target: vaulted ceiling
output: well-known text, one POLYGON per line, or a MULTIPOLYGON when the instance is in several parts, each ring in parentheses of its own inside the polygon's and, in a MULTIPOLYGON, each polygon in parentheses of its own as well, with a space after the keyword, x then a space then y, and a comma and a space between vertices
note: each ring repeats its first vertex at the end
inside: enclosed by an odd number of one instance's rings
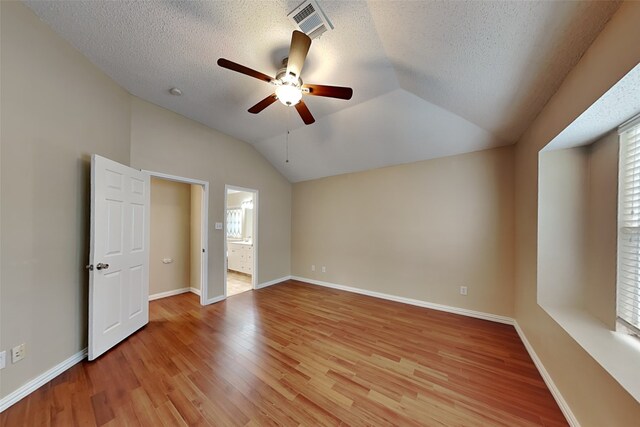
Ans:
POLYGON ((318 121, 305 127, 294 110, 277 103, 255 116, 246 110, 274 90, 270 85, 216 66, 217 58, 224 57, 273 76, 287 52, 293 26, 286 15, 303 0, 249 1, 156 1, 26 1, 28 6, 91 61, 132 94, 252 144, 292 182, 456 154, 511 144, 517 141, 619 6, 618 2, 582 2, 338 1, 318 0, 335 29, 314 40, 302 75, 304 82, 350 86, 355 90, 351 101, 312 97, 304 99, 318 121), (184 96, 174 98, 167 91, 173 86, 181 88, 184 96), (289 163, 285 163, 286 129, 292 130, 289 136, 289 163))

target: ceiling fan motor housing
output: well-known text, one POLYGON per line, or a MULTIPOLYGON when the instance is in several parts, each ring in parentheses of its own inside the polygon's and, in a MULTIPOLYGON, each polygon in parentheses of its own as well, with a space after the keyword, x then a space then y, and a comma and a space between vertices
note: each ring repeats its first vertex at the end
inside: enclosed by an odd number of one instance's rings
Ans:
POLYGON ((300 102, 302 95, 302 80, 293 73, 287 74, 287 66, 288 58, 284 58, 282 61, 282 69, 281 67, 276 75, 274 84, 277 86, 276 90, 276 94, 281 103, 287 106, 292 106, 300 102))
POLYGON ((287 76, 287 70, 288 58, 285 57, 282 61, 282 64, 276 75, 276 80, 285 83, 285 82, 289 83, 293 83, 299 86, 302 86, 303 82, 299 76, 295 76, 295 74, 291 73, 287 76))
POLYGON ((349 100, 352 96, 353 92, 351 88, 325 85, 304 85, 300 76, 308 51, 311 45, 311 38, 303 32, 297 30, 292 33, 291 43, 288 56, 282 60, 282 65, 275 78, 224 58, 219 58, 217 62, 219 66, 238 72, 271 84, 275 86, 275 92, 248 109, 251 114, 258 114, 277 100, 286 106, 295 106, 295 108, 306 125, 313 124, 315 120, 302 98, 303 94, 322 97, 328 97, 349 100))

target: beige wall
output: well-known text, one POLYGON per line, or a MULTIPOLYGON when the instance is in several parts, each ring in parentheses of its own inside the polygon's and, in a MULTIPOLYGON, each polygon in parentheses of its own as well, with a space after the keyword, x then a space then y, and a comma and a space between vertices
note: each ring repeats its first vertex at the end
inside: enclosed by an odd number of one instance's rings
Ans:
POLYGON ((507 316, 513 315, 514 206, 513 183, 513 147, 497 149, 297 183, 293 189, 292 258, 292 274, 317 280, 436 303, 507 316), (468 296, 460 296, 459 286, 468 286, 468 296), (321 272, 321 266, 326 266, 326 273, 321 272), (317 271, 310 271, 313 263, 317 271))
MULTIPOLYGON (((327 265, 327 273, 317 279, 500 314, 511 314, 510 268, 512 264, 510 197, 512 193, 510 148, 396 167, 398 173, 388 174, 391 168, 296 184, 294 232, 291 236, 291 185, 249 145, 128 95, 39 20, 31 11, 18 2, 0 2, 1 84, 0 228, 2 236, 1 252, 0 349, 27 342, 28 358, 0 371, 0 398, 86 347, 88 228, 89 154, 96 153, 132 166, 210 181, 211 187, 209 206, 209 296, 222 295, 223 235, 212 224, 223 221, 224 183, 260 189, 260 245, 259 283, 290 274, 290 242, 301 252, 293 257, 294 274, 310 277, 309 264, 327 265), (410 226, 392 220, 398 214, 380 199, 417 211, 410 226), (366 227, 353 240, 341 235, 322 217, 335 218, 349 231, 362 222, 366 227), (425 270, 421 263, 432 255, 450 268, 435 275, 425 270), (487 230, 453 226, 447 204, 456 206, 454 217, 485 226, 487 230), (454 263, 453 253, 466 260, 478 253, 478 263, 454 263), (345 253, 355 261, 346 266, 331 252, 345 253), (457 295, 457 286, 467 284, 470 294, 466 299, 457 295), (316 213, 298 205, 305 199, 320 209, 316 213), (467 248, 460 229, 470 232, 471 249, 467 248), (341 203, 350 215, 337 214, 336 201, 341 203), (360 212, 348 203, 355 198, 363 208, 360 212), (432 229, 430 223, 442 223, 446 231, 432 229), (461 192, 460 197, 443 189, 443 185, 461 192), (316 225, 327 233, 316 240, 316 225), (408 184, 408 190, 393 186, 397 182, 408 184), (465 188, 474 187, 486 200, 465 188), (345 191, 334 183, 362 192, 345 191), (399 223, 400 233, 391 231, 399 223), (371 273, 380 270, 382 279, 371 273), (457 199, 468 199, 469 206, 457 199)), ((516 260, 515 317, 583 426, 634 425, 640 417, 640 406, 537 305, 537 213, 538 151, 640 61, 640 3, 627 3, 619 10, 516 146, 516 260)), ((598 288, 586 300, 598 298, 598 288)))
POLYGON ((197 290, 201 290, 202 256, 202 213, 203 187, 200 185, 191 185, 190 200, 191 205, 190 232, 190 287, 197 290))
POLYGON ((151 181, 150 258, 149 275, 150 279, 149 288, 149 295, 190 287, 191 253, 190 243, 191 237, 190 223, 191 219, 191 185, 152 177, 151 181), (163 263, 163 259, 173 259, 171 263, 163 263))
POLYGON ((635 425, 640 417, 640 405, 554 321, 537 304, 537 279, 536 275, 537 259, 537 214, 538 152, 640 61, 640 43, 632 42, 640 39, 640 3, 626 2, 618 11, 572 71, 516 146, 516 318, 528 339, 576 416, 583 426, 622 426, 635 425))
POLYGON ((544 308, 566 307, 586 310, 606 324, 612 331, 615 327, 615 306, 616 284, 617 221, 618 137, 617 132, 612 132, 591 145, 561 150, 540 152, 539 162, 538 233, 538 264, 537 279, 538 303, 544 308))
POLYGON ((0 397, 5 396, 29 380, 68 358, 87 346, 88 274, 84 267, 88 260, 90 154, 95 153, 125 164, 129 164, 130 114, 130 96, 74 49, 55 34, 21 3, 2 1, 0 30, 2 75, 1 80, 1 200, 2 258, 1 284, 2 288, 0 331, 2 351, 26 341, 28 357, 14 365, 10 363, 0 373, 0 397))
POLYGON ((223 232, 213 230, 214 221, 223 221, 224 183, 260 189, 261 194, 261 236, 260 280, 264 281, 290 275, 290 184, 250 145, 132 97, 38 19, 34 13, 21 3, 2 1, 0 30, 2 71, 0 85, 1 191, 2 197, 0 210, 1 252, 0 348, 4 350, 23 342, 27 344, 27 358, 0 371, 0 399, 85 348, 87 344, 88 274, 85 269, 88 257, 90 154, 95 153, 125 164, 134 159, 133 166, 207 180, 211 183, 210 212, 209 293, 212 298, 222 294, 223 232))
POLYGON ((223 230, 214 230, 214 222, 225 222, 224 206, 225 184, 255 189, 259 191, 258 246, 258 284, 290 275, 291 215, 291 184, 250 145, 199 124, 182 116, 146 102, 132 96, 131 149, 131 166, 210 182, 209 209, 208 298, 223 296, 224 238, 223 230))
POLYGON ((588 174, 589 150, 586 146, 569 149, 541 152, 539 162, 538 245, 538 302, 544 306, 583 306, 585 285, 588 275, 586 260, 587 256, 588 228, 589 172, 588 174))
POLYGON ((586 289, 584 295, 584 306, 589 312, 607 325, 611 330, 615 330, 616 305, 617 232, 618 159, 619 143, 618 134, 615 130, 589 147, 589 197, 587 211, 589 215, 587 224, 588 248, 586 289))

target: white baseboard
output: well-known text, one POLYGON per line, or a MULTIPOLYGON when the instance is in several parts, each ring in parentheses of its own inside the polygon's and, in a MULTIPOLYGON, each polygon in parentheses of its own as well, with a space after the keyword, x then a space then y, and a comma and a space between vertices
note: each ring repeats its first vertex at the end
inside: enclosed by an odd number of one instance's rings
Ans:
POLYGON ((42 374, 33 379, 0 400, 0 412, 2 412, 25 397, 73 366, 87 357, 87 347, 42 374))
POLYGON ((208 299, 205 303, 205 305, 207 305, 219 302, 226 299, 227 298, 223 295, 222 295, 208 299))
POLYGON ((428 302, 426 301, 403 297, 357 288, 326 282, 300 277, 292 275, 291 279, 326 287, 388 300, 431 309, 448 312, 495 322, 513 325, 514 319, 504 316, 461 308, 428 302))
POLYGON ((544 366, 526 337, 523 330, 519 326, 518 322, 514 320, 514 326, 519 336, 535 365, 560 408, 571 427, 580 427, 580 424, 562 395, 548 372, 544 366))
POLYGON ((200 294, 200 290, 195 288, 187 287, 177 289, 173 290, 149 295, 149 301, 151 301, 159 299, 177 295, 189 292, 191 292, 199 296, 200 294))
POLYGON ((261 283, 256 285, 255 289, 260 289, 268 287, 282 282, 288 280, 292 278, 292 276, 286 276, 266 282, 261 283))
POLYGON ((292 276, 291 279, 301 281, 307 283, 384 299, 437 310, 478 318, 505 324, 513 325, 536 367, 568 422, 573 427, 581 427, 572 411, 539 358, 515 319, 508 317, 438 304, 372 291, 341 285, 295 276, 292 276))
MULTIPOLYGON (((286 276, 255 286, 259 289, 274 285, 290 279, 296 280, 311 284, 365 295, 412 305, 427 308, 513 325, 535 365, 567 420, 572 427, 580 427, 580 424, 537 355, 517 322, 513 318, 438 304, 356 288, 295 276, 286 276)), ((87 349, 85 348, 27 383, 0 400, 0 413, 6 409, 54 378, 81 361, 87 356, 87 349)), ((161 298, 197 290, 190 288, 183 288, 177 290, 151 295, 150 300, 161 298)), ((224 300, 226 296, 222 295, 207 300, 206 305, 224 300)))

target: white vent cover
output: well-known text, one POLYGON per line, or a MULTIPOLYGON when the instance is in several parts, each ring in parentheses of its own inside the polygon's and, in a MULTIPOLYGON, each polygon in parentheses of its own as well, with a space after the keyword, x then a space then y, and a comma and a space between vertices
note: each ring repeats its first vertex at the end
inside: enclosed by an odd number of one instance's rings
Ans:
POLYGON ((288 14, 287 16, 299 30, 305 33, 312 39, 318 38, 325 32, 334 28, 333 26, 315 0, 305 0, 305 1, 288 14))

